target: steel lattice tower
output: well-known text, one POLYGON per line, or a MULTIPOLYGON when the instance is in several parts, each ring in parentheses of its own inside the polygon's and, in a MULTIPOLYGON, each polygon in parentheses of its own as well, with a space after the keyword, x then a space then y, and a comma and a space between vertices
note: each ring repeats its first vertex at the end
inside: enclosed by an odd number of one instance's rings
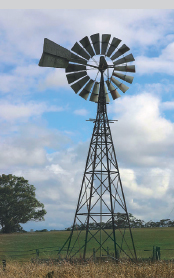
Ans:
POLYGON ((104 83, 106 82, 108 88, 114 100, 120 97, 119 93, 113 85, 113 83, 124 93, 130 88, 113 77, 113 75, 131 84, 134 78, 116 71, 135 72, 135 65, 127 65, 127 62, 135 61, 132 53, 124 57, 124 53, 130 50, 124 43, 117 51, 117 47, 121 41, 115 37, 110 44, 109 42, 111 35, 107 34, 102 35, 101 42, 98 33, 90 36, 92 44, 87 36, 80 41, 81 45, 77 43, 71 48, 72 52, 62 47, 47 39, 44 40, 44 47, 42 56, 38 65, 46 67, 65 68, 66 70, 68 83, 72 83, 71 88, 83 98, 86 100, 91 92, 90 100, 97 103, 97 114, 96 119, 92 119, 94 126, 81 187, 74 219, 70 234, 67 240, 59 251, 59 254, 65 250, 67 258, 74 258, 79 257, 85 259, 93 256, 88 250, 95 247, 96 255, 100 257, 107 254, 117 259, 127 257, 125 258, 136 259, 136 253, 125 199, 113 142, 109 123, 114 121, 108 120, 107 111, 107 104, 109 101, 108 93, 104 83), (90 79, 86 71, 92 68, 95 69, 101 74, 100 82, 90 79), (99 64, 93 65, 88 61, 92 58, 96 62, 92 56, 101 54, 99 64), (109 68, 113 70, 112 76, 105 81, 104 80, 105 69, 108 73, 109 68), (105 59, 106 56, 113 60, 113 65, 108 65, 105 59), (122 54, 123 58, 119 58, 122 54))
POLYGON ((73 224, 71 234, 63 248, 67 245, 67 255, 72 258, 79 253, 81 257, 86 258, 88 244, 91 240, 98 245, 96 252, 99 251, 100 258, 103 254, 108 254, 107 241, 111 240, 113 245, 114 257, 118 258, 122 252, 124 256, 136 259, 136 252, 132 234, 122 185, 118 166, 113 142, 107 114, 106 99, 105 94, 103 74, 104 70, 102 68, 104 67, 102 63, 103 59, 100 59, 100 66, 101 76, 99 96, 96 119, 94 121, 94 127, 89 149, 84 173, 73 224), (122 217, 124 217, 124 225, 121 230, 115 219, 118 213, 122 213, 122 217), (128 237, 130 237, 132 246, 129 246, 126 237, 126 229, 128 229, 129 233, 128 237), (95 223, 97 230, 93 233, 91 229, 92 223, 95 223), (80 247, 79 243, 82 239, 84 235, 84 243, 80 247), (108 225, 111 230, 104 228, 108 225), (73 242, 72 241, 73 235, 75 238, 73 242), (78 231, 77 224, 80 229, 78 231), (118 236, 117 229, 120 235, 118 236))

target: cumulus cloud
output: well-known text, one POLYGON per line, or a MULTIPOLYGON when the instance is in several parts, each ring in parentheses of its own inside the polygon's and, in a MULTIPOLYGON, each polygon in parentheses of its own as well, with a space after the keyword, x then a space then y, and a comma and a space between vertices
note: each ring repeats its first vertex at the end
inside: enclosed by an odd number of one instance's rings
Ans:
POLYGON ((17 120, 22 121, 22 122, 25 121, 31 117, 40 116, 44 113, 47 112, 59 112, 63 110, 63 107, 59 107, 52 105, 50 106, 43 102, 41 103, 37 103, 33 101, 31 101, 27 103, 19 103, 13 104, 9 102, 5 101, 1 101, 0 106, 0 121, 9 121, 13 122, 17 120))
POLYGON ((121 98, 111 104, 109 112, 118 122, 111 126, 113 138, 128 208, 135 216, 145 220, 165 218, 172 209, 174 194, 172 173, 174 169, 173 154, 174 130, 173 121, 165 118, 165 112, 174 108, 173 100, 164 99, 164 95, 171 95, 173 91, 173 85, 166 79, 173 75, 174 50, 173 21, 173 10, 96 10, 66 10, 0 10, 1 39, 0 54, 1 63, 0 88, 1 97, 0 108, 0 126, 1 130, 0 143, 0 168, 2 173, 12 173, 18 176, 23 176, 35 185, 37 198, 44 203, 47 211, 46 221, 41 223, 28 223, 23 227, 50 228, 62 228, 70 226, 74 215, 83 175, 89 144, 89 138, 91 134, 87 135, 87 130, 79 128, 81 118, 74 115, 86 116, 89 110, 93 113, 90 102, 86 103, 86 110, 81 103, 82 99, 77 97, 74 93, 69 94, 69 87, 64 69, 57 69, 38 67, 38 63, 42 53, 44 37, 48 38, 65 47, 71 49, 75 42, 80 40, 85 36, 97 33, 108 34, 119 38, 130 47, 132 52, 136 59, 137 71, 137 76, 134 95, 121 98), (148 73, 162 73, 164 86, 159 79, 148 84, 142 85, 141 75, 148 73), (74 126, 78 126, 78 133, 79 137, 76 143, 71 142, 74 126), (51 112, 58 112, 62 111, 57 120, 53 120, 51 112), (61 91, 61 100, 54 94, 57 90, 61 91), (79 22, 83 22, 83 28, 79 28, 79 22), (70 114, 64 108, 67 104, 70 114), (83 138, 81 144, 79 138, 83 138), (142 93, 136 95, 137 91, 142 93))
POLYGON ((154 57, 140 56, 136 57, 136 59, 137 73, 142 75, 143 74, 150 74, 148 75, 155 73, 162 73, 170 75, 174 75, 174 66, 173 68, 174 60, 174 42, 168 44, 162 51, 160 55, 158 57, 154 57))
POLYGON ((88 113, 89 112, 85 109, 77 109, 79 110, 75 110, 74 113, 74 114, 82 116, 86 116, 88 113))

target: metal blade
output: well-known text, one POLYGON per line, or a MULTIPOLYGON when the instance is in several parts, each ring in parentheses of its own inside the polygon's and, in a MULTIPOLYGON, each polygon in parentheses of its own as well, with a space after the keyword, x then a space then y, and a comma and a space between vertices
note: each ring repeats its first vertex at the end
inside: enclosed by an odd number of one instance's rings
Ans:
POLYGON ((115 50, 121 41, 120 39, 114 37, 108 50, 106 54, 107 57, 110 57, 111 55, 115 50))
POLYGON ((115 65, 117 65, 129 62, 135 61, 135 60, 132 54, 130 54, 112 63, 115 65))
POLYGON ((83 57, 88 60, 90 59, 89 53, 88 55, 87 52, 76 42, 72 48, 71 49, 72 51, 83 57))
POLYGON ((115 65, 114 70, 120 71, 131 72, 135 72, 135 65, 127 65, 123 66, 116 66, 115 65))
POLYGON ((99 55, 100 53, 100 46, 99 37, 99 33, 95 34, 90 36, 90 37, 92 41, 95 51, 96 55, 99 55))
POLYGON ((66 68, 68 66, 69 62, 69 61, 63 58, 57 57, 51 54, 43 53, 40 60, 38 65, 42 67, 46 67, 61 68, 66 68))
POLYGON ((66 76, 69 84, 73 82, 74 82, 82 77, 87 75, 87 72, 85 71, 81 72, 75 73, 70 74, 67 74, 66 76))
POLYGON ((118 49, 118 50, 111 58, 111 60, 114 60, 125 53, 130 50, 130 48, 124 44, 118 49))
POLYGON ((87 60, 86 60, 71 52, 71 60, 69 61, 80 64, 87 65, 87 60))
POLYGON ((85 89, 84 89, 80 92, 79 96, 80 96, 86 100, 87 100, 90 93, 90 92, 85 89))
POLYGON ((43 52, 43 53, 41 58, 39 62, 39 66, 46 67, 65 68, 68 66, 68 62, 70 61, 71 57, 71 52, 65 48, 61 46, 46 38, 44 39, 43 52))
POLYGON ((92 94, 99 94, 99 82, 95 82, 93 89, 92 94))
POLYGON ((112 82, 124 93, 130 88, 128 87, 116 79, 112 77, 111 78, 112 82))
POLYGON ((102 38, 101 49, 101 54, 104 55, 105 55, 108 45, 111 35, 109 34, 102 34, 102 38))
POLYGON ((105 95, 106 99, 106 103, 109 103, 110 101, 107 90, 106 86, 104 84, 105 95))
POLYGON ((58 57, 64 58, 68 60, 72 59, 71 58, 71 52, 67 49, 61 46, 46 38, 44 40, 43 52, 54 55, 58 57))
POLYGON ((94 83, 94 80, 91 79, 81 92, 79 95, 86 100, 87 100, 88 97, 91 89, 94 83))
POLYGON ((78 93, 78 92, 90 79, 90 77, 89 76, 85 76, 85 77, 81 79, 72 85, 71 84, 71 88, 76 92, 74 93, 78 93))
POLYGON ((130 76, 115 72, 113 72, 113 75, 120 78, 120 79, 124 80, 129 83, 132 84, 134 77, 130 76))
POLYGON ((90 101, 94 102, 98 102, 98 99, 99 95, 95 94, 92 93, 90 97, 90 101))
POLYGON ((65 73, 70 72, 81 71, 86 70, 86 66, 83 65, 69 64, 65 71, 67 72, 65 73))
POLYGON ((110 92, 114 101, 116 99, 120 97, 121 97, 117 90, 115 88, 115 90, 110 92))
POLYGON ((107 80, 106 83, 111 94, 113 99, 114 100, 120 97, 121 97, 117 90, 115 88, 109 80, 107 80))
POLYGON ((92 47, 88 37, 87 36, 85 37, 81 40, 80 41, 80 42, 87 51, 91 56, 92 58, 95 54, 94 51, 92 47))

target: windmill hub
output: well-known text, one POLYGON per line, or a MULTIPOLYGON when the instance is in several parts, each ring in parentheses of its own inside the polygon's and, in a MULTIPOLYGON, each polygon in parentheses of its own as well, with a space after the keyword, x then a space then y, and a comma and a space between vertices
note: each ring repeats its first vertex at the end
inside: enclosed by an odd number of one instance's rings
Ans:
POLYGON ((101 71, 104 72, 108 67, 108 66, 104 56, 101 56, 100 58, 100 62, 99 67, 100 73, 101 71))

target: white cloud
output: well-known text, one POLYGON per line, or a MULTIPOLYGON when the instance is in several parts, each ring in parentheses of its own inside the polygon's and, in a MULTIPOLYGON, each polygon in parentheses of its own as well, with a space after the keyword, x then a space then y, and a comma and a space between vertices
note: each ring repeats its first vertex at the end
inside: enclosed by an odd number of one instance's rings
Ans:
POLYGON ((89 112, 85 109, 77 109, 79 110, 75 110, 74 113, 74 114, 82 116, 86 116, 88 113, 89 112))
POLYGON ((32 101, 28 103, 23 103, 11 104, 10 102, 4 101, 2 100, 0 104, 0 121, 4 121, 2 120, 9 121, 13 122, 17 120, 18 120, 22 122, 27 120, 28 118, 36 116, 40 116, 45 112, 58 112, 63 110, 63 108, 62 107, 58 107, 53 105, 49 106, 45 103, 44 102, 40 103, 35 103, 37 102, 32 101))
POLYGON ((167 45, 165 49, 162 50, 161 55, 160 55, 157 57, 152 57, 140 56, 136 57, 136 70, 138 74, 148 74, 150 75, 154 73, 162 73, 170 75, 174 75, 174 42, 173 42, 168 45, 167 45))

